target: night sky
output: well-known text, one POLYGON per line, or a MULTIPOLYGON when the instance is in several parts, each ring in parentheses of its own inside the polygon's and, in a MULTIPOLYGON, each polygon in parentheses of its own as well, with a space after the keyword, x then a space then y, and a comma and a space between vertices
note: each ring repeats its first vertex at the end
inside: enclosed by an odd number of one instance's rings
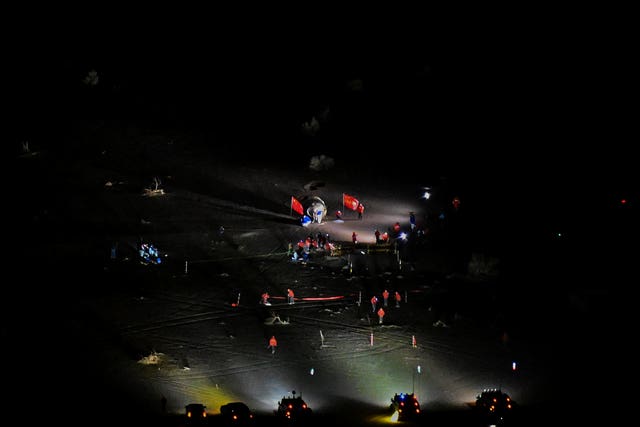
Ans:
POLYGON ((389 22, 365 19, 330 22, 294 22, 286 27, 279 21, 256 23, 252 20, 233 25, 221 26, 222 15, 204 25, 199 21, 138 21, 133 17, 99 23, 97 17, 65 31, 63 22, 55 32, 43 31, 11 47, 7 87, 17 124, 16 136, 66 125, 65 121, 81 118, 147 120, 202 129, 216 137, 218 145, 230 140, 258 140, 258 147, 289 146, 292 152, 316 152, 300 139, 300 124, 329 111, 321 132, 323 152, 336 156, 346 148, 357 155, 402 155, 430 162, 430 166, 446 169, 459 164, 475 172, 492 173, 490 169, 536 171, 541 164, 551 173, 562 174, 567 167, 584 171, 619 165, 627 159, 621 140, 628 140, 630 113, 625 104, 637 94, 633 58, 628 53, 631 35, 623 24, 614 29, 583 20, 558 17, 538 21, 517 15, 511 20, 461 21, 454 25, 434 25, 435 17, 421 21, 407 12, 405 17, 388 16, 389 22), (93 68, 99 73, 99 85, 89 88, 81 82, 93 68), (603 159, 610 164, 589 164, 603 159))

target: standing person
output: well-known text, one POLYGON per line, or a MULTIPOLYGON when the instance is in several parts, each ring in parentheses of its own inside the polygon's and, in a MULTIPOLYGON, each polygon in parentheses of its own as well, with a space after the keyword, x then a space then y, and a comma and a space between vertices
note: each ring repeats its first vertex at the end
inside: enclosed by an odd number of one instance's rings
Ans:
POLYGON ((262 304, 265 305, 271 305, 268 300, 270 297, 271 296, 267 293, 269 292, 264 292, 261 297, 262 304))
POLYGON ((361 203, 359 203, 356 209, 358 214, 358 219, 361 220, 364 212, 364 205, 361 203))
POLYGON ((376 244, 379 244, 380 242, 380 233, 378 229, 376 229, 374 235, 375 233, 375 238, 376 244))
POLYGON ((386 307, 388 306, 388 300, 389 294, 388 290, 385 289, 382 294, 383 298, 383 306, 386 307))
POLYGON ((379 318, 379 324, 382 324, 383 322, 383 318, 385 314, 385 312, 382 307, 378 310, 377 314, 379 318))
POLYGON ((395 291, 394 297, 396 302, 395 307, 400 307, 401 296, 398 291, 395 291))
POLYGON ((352 241, 355 246, 357 243, 357 233, 354 231, 353 230, 352 237, 352 241))
POLYGON ((376 312, 376 305, 378 301, 377 297, 374 294, 371 299, 372 311, 375 312, 376 312))
POLYGON ((292 305, 293 303, 294 305, 294 293, 292 289, 287 289, 287 292, 288 304, 292 305))
POLYGON ((269 348, 271 349, 271 353, 274 354, 277 346, 278 345, 275 336, 272 336, 269 341, 269 344, 267 348, 269 348))
POLYGON ((416 226, 416 219, 415 214, 412 210, 410 213, 409 220, 410 218, 410 225, 411 231, 414 231, 416 226))
POLYGON ((453 206, 455 210, 458 210, 460 206, 460 198, 456 196, 456 197, 453 198, 452 203, 453 206))

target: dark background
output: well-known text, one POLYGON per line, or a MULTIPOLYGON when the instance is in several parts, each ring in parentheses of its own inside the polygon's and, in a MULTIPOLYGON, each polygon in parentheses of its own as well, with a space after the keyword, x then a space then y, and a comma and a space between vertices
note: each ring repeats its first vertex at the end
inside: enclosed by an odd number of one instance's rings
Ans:
POLYGON ((563 192, 553 184, 568 184, 570 193, 598 183, 620 183, 628 177, 632 165, 628 151, 630 111, 627 106, 637 92, 630 29, 607 17, 526 14, 516 13, 503 19, 471 14, 445 15, 447 19, 415 11, 371 17, 301 20, 242 19, 218 13, 187 21, 178 13, 174 22, 114 11, 39 28, 36 20, 9 44, 6 86, 12 134, 16 139, 32 134, 48 141, 64 138, 74 120, 89 119, 134 120, 165 126, 185 127, 205 133, 213 147, 238 156, 282 158, 280 146, 291 160, 306 161, 311 153, 347 158, 362 167, 378 161, 395 165, 402 159, 404 174, 418 168, 438 174, 469 176, 505 186, 505 175, 516 185, 528 184, 528 191, 563 192), (329 111, 314 142, 301 138, 300 124, 329 111), (91 88, 81 82, 92 68, 99 72, 100 84, 91 88))
POLYGON ((623 248, 632 233, 631 213, 638 206, 637 170, 633 147, 637 132, 632 122, 638 88, 633 50, 634 31, 623 11, 563 8, 527 10, 493 8, 444 11, 417 8, 357 11, 326 8, 294 11, 283 9, 234 11, 179 8, 112 8, 10 14, 13 25, 7 27, 4 75, 8 149, 15 150, 24 139, 41 148, 55 147, 82 162, 77 135, 96 121, 113 134, 135 125, 196 135, 216 154, 259 164, 264 160, 297 168, 307 165, 311 156, 324 154, 366 176, 410 179, 423 185, 448 185, 484 220, 498 227, 509 243, 536 249, 558 233, 571 236, 577 250, 592 246, 606 249, 613 262, 630 255, 623 248), (320 130, 312 137, 300 130, 313 117, 320 119, 320 130), (92 87, 82 82, 92 68, 98 72, 99 83, 92 87))
MULTIPOLYGON (((218 157, 244 158, 248 164, 274 163, 303 169, 312 155, 326 154, 342 165, 352 165, 374 181, 381 177, 444 186, 459 193, 472 214, 476 243, 493 246, 505 259, 507 277, 551 289, 597 290, 589 296, 595 308, 575 320, 575 353, 558 356, 586 368, 578 381, 608 386, 608 371, 597 364, 623 354, 619 349, 635 277, 638 192, 637 184, 635 107, 638 92, 633 30, 619 16, 542 13, 538 16, 501 10, 493 19, 449 16, 446 21, 415 11, 370 21, 363 15, 338 24, 332 20, 310 24, 300 16, 284 26, 279 20, 227 20, 224 14, 207 14, 196 20, 157 20, 151 15, 131 16, 122 8, 71 21, 50 20, 45 27, 30 19, 7 36, 3 85, 6 108, 5 148, 15 155, 21 141, 29 140, 33 148, 56 153, 57 159, 36 175, 7 169, 10 219, 11 270, 19 273, 21 289, 6 291, 3 336, 17 337, 22 329, 10 312, 17 308, 40 321, 37 309, 54 313, 57 308, 43 297, 54 293, 49 278, 62 276, 76 261, 53 253, 43 262, 40 230, 31 229, 34 211, 78 189, 66 182, 66 172, 90 157, 79 135, 96 122, 111 135, 135 127, 194 134, 218 157), (300 125, 328 109, 329 114, 315 137, 302 134, 300 125), (90 88, 82 82, 92 68, 99 72, 99 85, 90 88)), ((12 366, 25 355, 18 348, 4 361, 12 366)), ((23 335, 24 348, 32 349, 38 338, 23 335)))

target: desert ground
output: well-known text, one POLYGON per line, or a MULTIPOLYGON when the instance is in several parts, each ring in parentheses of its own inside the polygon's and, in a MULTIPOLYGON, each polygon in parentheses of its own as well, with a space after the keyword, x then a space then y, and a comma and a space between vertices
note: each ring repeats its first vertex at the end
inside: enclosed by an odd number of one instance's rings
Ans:
POLYGON ((582 419, 587 409, 581 405, 585 387, 607 381, 595 366, 589 379, 584 379, 582 365, 607 353, 590 345, 588 337, 605 336, 594 314, 608 316, 610 295, 598 289, 580 292, 571 287, 557 288, 558 280, 538 281, 548 273, 561 274, 552 267, 541 267, 542 273, 521 268, 535 251, 503 246, 513 239, 476 202, 480 199, 464 183, 431 174, 355 170, 337 158, 320 170, 311 169, 313 155, 294 163, 223 155, 190 135, 147 127, 127 127, 102 122, 85 124, 63 145, 32 145, 32 152, 16 156, 15 220, 19 233, 5 286, 2 333, 10 399, 5 411, 28 410, 28 417, 46 424, 54 422, 155 425, 182 425, 185 404, 205 403, 215 425, 221 404, 242 400, 257 414, 259 423, 269 425, 277 421, 273 414, 279 399, 295 390, 313 408, 315 421, 340 425, 380 425, 390 422, 389 403, 394 393, 415 392, 419 397, 424 425, 476 425, 472 407, 476 396, 483 388, 502 388, 520 405, 517 425, 540 425, 553 412, 559 421, 582 419), (320 196, 330 212, 321 223, 302 226, 291 206, 292 195, 303 202, 320 196), (292 261, 287 246, 317 234, 330 236, 335 251, 312 250, 307 261, 292 261), (398 308, 391 299, 381 324, 369 301, 386 289, 403 296, 398 308), (398 222, 409 237, 407 242, 393 236, 391 245, 375 245, 374 230, 386 230, 398 222), (141 240, 159 248, 161 263, 143 263, 136 249, 141 240), (355 196, 367 206, 362 219, 341 205, 343 193, 355 196), (450 205, 451 198, 469 193, 457 211, 450 205), (417 213, 419 234, 410 230, 409 215, 417 213), (295 305, 285 303, 288 288, 295 291, 295 305), (279 341, 274 354, 267 347, 271 335, 279 341), (259 303, 263 291, 271 294, 268 307, 259 303), (421 197, 427 186, 434 195, 428 200, 421 197), (345 213, 340 221, 333 214, 338 208, 345 213), (354 230, 359 237, 357 246, 350 240, 354 230))

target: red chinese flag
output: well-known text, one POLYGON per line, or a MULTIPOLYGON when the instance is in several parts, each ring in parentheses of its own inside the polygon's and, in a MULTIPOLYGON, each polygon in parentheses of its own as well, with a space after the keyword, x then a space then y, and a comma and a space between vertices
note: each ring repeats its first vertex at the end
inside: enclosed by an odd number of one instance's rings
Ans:
POLYGON ((359 203, 359 201, 354 197, 347 194, 343 193, 343 204, 345 208, 352 210, 356 210, 359 203))
POLYGON ((299 200, 292 196, 291 199, 291 209, 296 212, 300 214, 300 215, 304 215, 304 210, 303 206, 299 200))

